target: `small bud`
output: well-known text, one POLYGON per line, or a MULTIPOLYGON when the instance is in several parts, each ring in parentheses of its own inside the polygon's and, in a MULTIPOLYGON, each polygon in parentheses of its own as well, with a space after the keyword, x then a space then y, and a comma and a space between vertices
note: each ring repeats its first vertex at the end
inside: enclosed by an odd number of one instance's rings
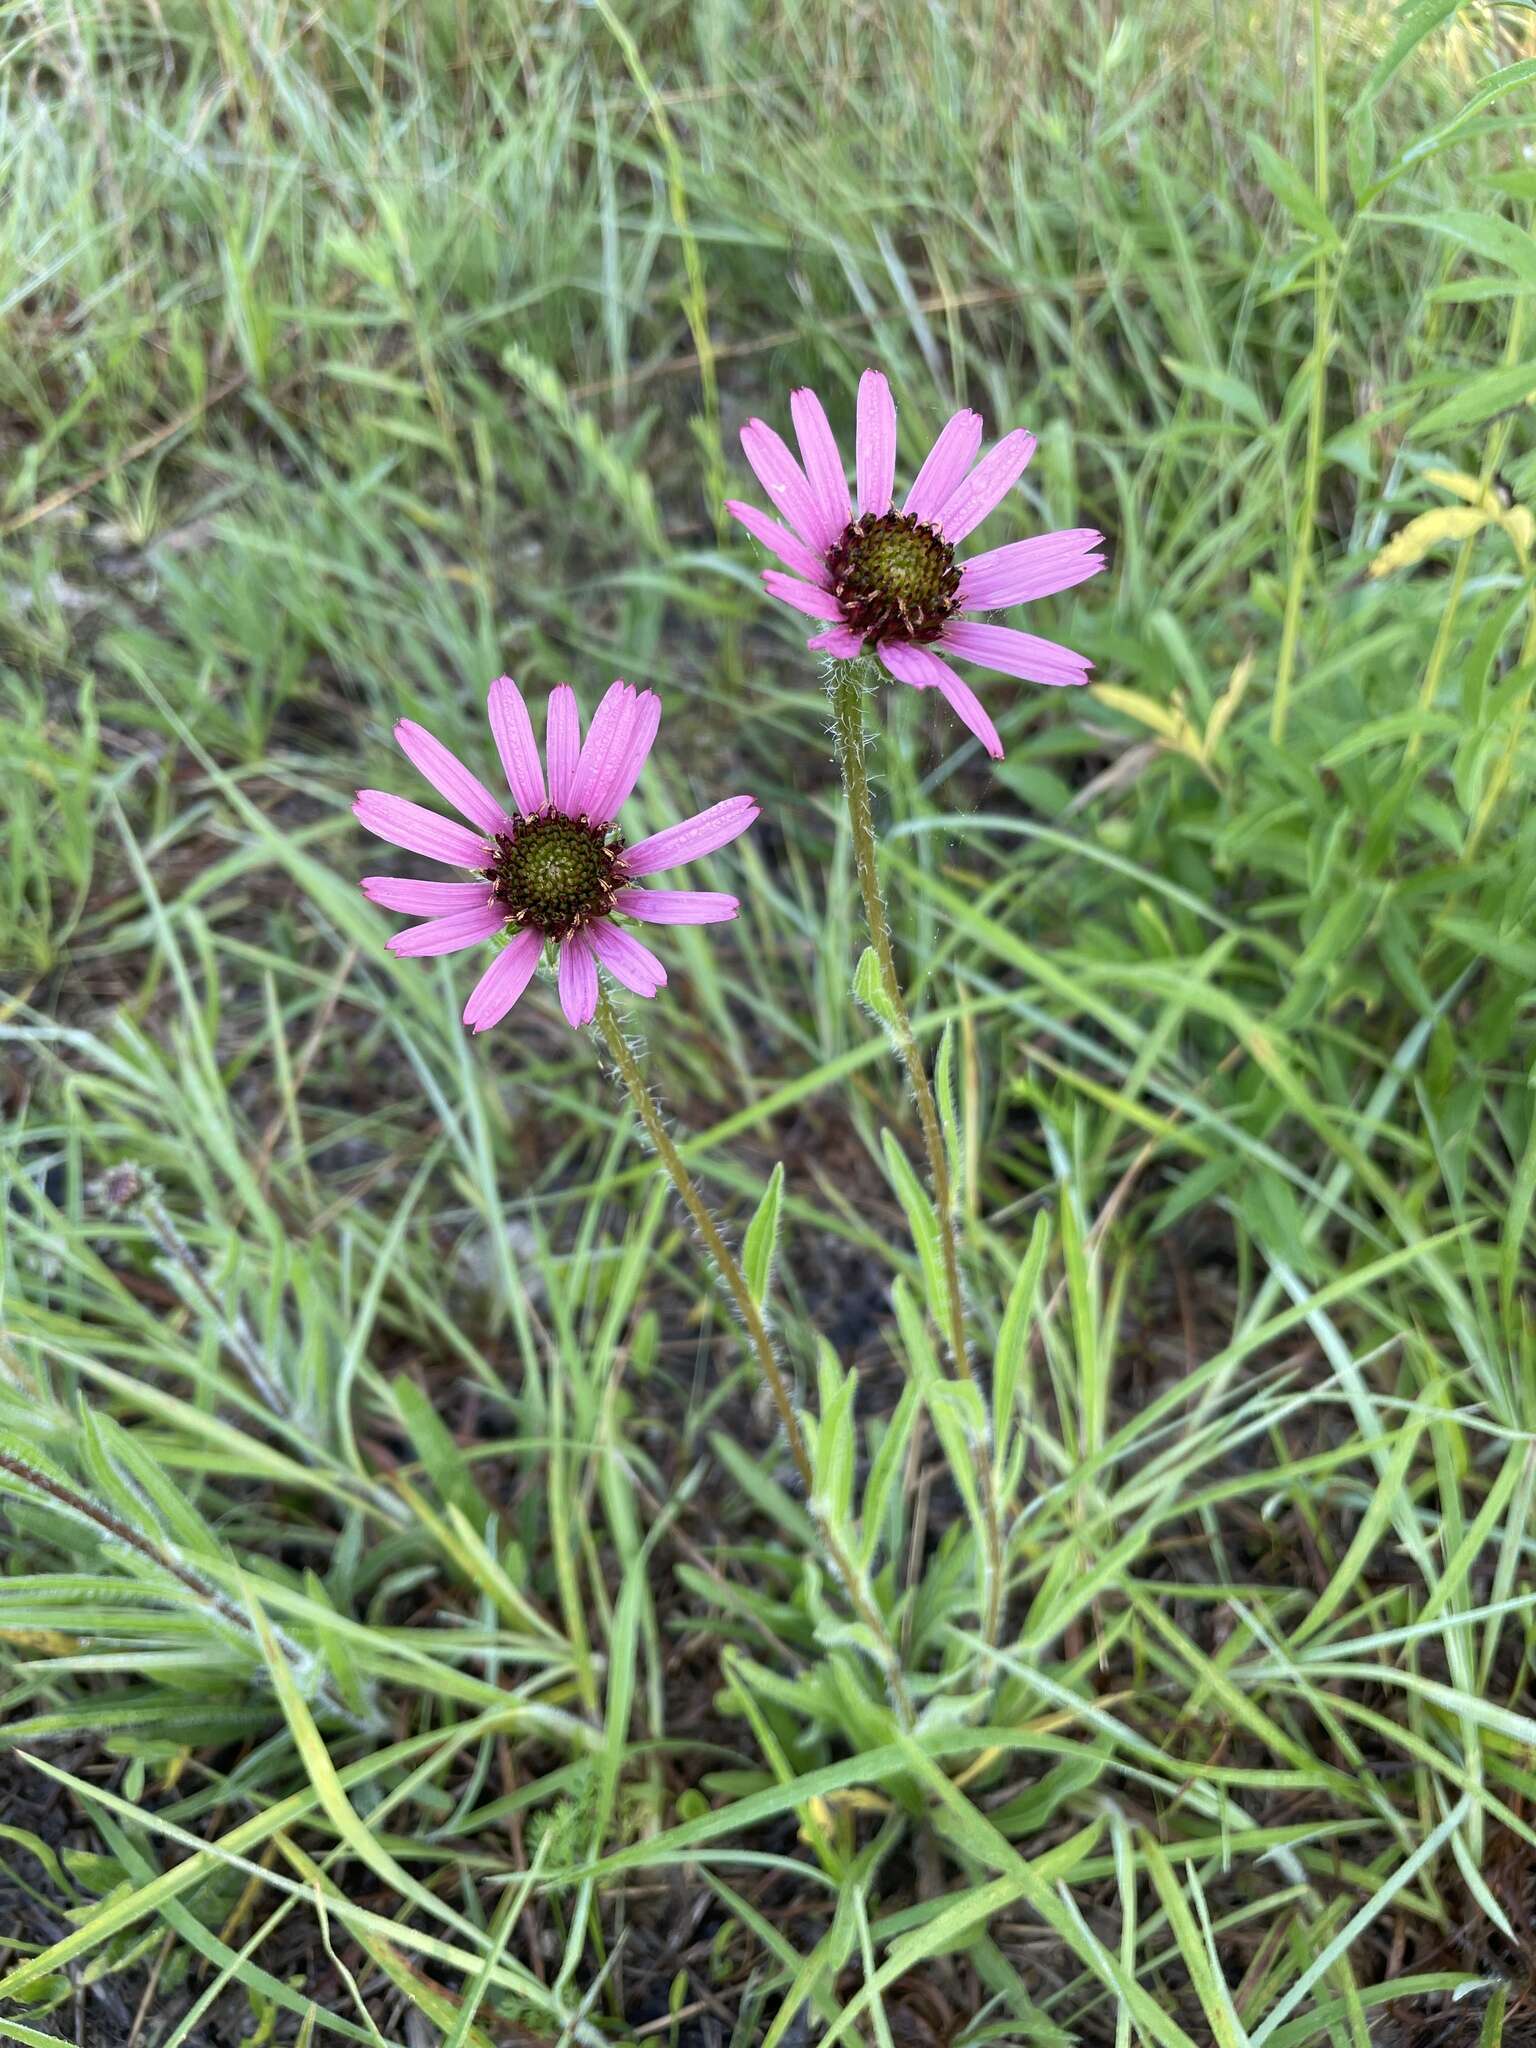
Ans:
POLYGON ((150 1186, 149 1177, 142 1169, 130 1162, 122 1162, 110 1168, 95 1181, 89 1191, 103 1210, 109 1214, 123 1211, 141 1199, 150 1186))

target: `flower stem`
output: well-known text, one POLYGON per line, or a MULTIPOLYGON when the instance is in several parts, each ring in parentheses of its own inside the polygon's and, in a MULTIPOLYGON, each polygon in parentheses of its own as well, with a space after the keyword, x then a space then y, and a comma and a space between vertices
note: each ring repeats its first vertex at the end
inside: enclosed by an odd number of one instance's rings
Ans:
MULTIPOLYGON (((935 1100, 897 973, 891 929, 879 885, 873 811, 866 764, 860 662, 836 661, 830 685, 839 764, 846 795, 859 887, 893 1035, 916 1102, 933 1191, 945 1285, 948 1342, 958 1373, 968 1382, 975 1380, 968 1347, 950 1168, 935 1100)), ((1002 1540, 990 1450, 983 1445, 977 1456, 986 1524, 986 1585, 983 1603, 983 1631, 988 1643, 996 1641, 1003 1582, 1002 1540)))
POLYGON ((744 1324, 760 1370, 772 1398, 809 1507, 834 1568, 860 1621, 874 1637, 899 1719, 909 1729, 914 1718, 896 1647, 861 1575, 819 1505, 813 1465, 793 1399, 759 1307, 732 1252, 671 1137, 632 1048, 626 1040, 606 995, 600 992, 596 1014, 597 1026, 663 1167, 693 1221, 723 1279, 744 1324))
POLYGON ((831 691, 840 768, 846 794, 859 885, 869 933, 897 1046, 916 1102, 932 1183, 940 1233, 948 1319, 947 1338, 962 1378, 971 1379, 955 1227, 950 1169, 934 1097, 897 975, 892 935, 879 887, 871 795, 865 763, 861 683, 855 662, 839 663, 831 691))

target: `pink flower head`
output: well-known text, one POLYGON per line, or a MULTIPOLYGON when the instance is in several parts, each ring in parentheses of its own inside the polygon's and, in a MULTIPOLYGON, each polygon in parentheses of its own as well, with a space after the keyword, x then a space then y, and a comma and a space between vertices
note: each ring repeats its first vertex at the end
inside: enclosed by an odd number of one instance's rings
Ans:
POLYGON ((793 392, 790 406, 801 458, 798 463, 780 436, 761 420, 751 419, 740 433, 744 454, 784 523, 735 500, 726 508, 794 574, 765 570, 762 580, 772 596, 827 625, 807 646, 847 659, 871 645, 890 675, 919 689, 937 688, 994 759, 1004 753, 995 728, 971 689, 940 656, 940 651, 1034 682, 1055 686, 1082 684, 1092 664, 1086 657, 1049 640, 961 616, 1025 602, 1067 589, 1103 569, 1100 532, 1087 529, 1048 532, 958 561, 955 548, 1006 496, 1035 452, 1035 437, 1020 429, 1007 434, 977 463, 982 433, 981 415, 963 410, 949 420, 923 463, 899 512, 893 505, 897 410, 887 381, 877 370, 863 372, 857 400, 855 509, 842 458, 820 400, 809 388, 793 392))
POLYGON ((503 676, 490 689, 487 713, 512 800, 505 804, 432 735, 408 719, 398 722, 394 735, 409 760, 468 823, 458 823, 411 801, 372 789, 359 792, 352 810, 367 829, 395 845, 470 873, 463 881, 425 882, 381 875, 363 879, 364 894, 388 909, 422 917, 387 941, 398 957, 454 953, 504 933, 509 936, 469 996, 462 1018, 473 1032, 490 1028, 510 1010, 531 980, 547 943, 557 950, 560 1006, 573 1028, 589 1023, 597 1009, 599 964, 632 993, 653 998, 668 979, 661 962, 616 917, 654 924, 707 924, 735 918, 739 899, 722 892, 640 888, 641 879, 711 853, 738 837, 760 814, 754 798, 740 794, 629 846, 613 823, 637 781, 659 728, 658 697, 617 680, 602 699, 583 743, 575 694, 560 684, 548 699, 544 762, 521 694, 512 679, 503 676))

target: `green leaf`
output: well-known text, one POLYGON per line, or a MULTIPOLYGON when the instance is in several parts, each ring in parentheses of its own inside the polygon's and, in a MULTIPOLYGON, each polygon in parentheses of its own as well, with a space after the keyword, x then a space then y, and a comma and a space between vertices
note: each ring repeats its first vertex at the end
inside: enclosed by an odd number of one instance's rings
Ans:
POLYGON ((944 1139, 952 1190, 958 1190, 963 1185, 965 1165, 962 1129, 958 1113, 953 1072, 953 1025, 947 1023, 942 1034, 934 1071, 934 1088, 944 1139))
POLYGON ((1363 1585, 1363 1573, 1389 1520, 1402 1522, 1407 1512, 1404 1485, 1418 1445, 1422 1425, 1417 1417, 1409 1416, 1397 1438, 1373 1496, 1355 1532, 1348 1549, 1328 1585, 1311 1603, 1290 1640, 1293 1650, 1324 1626, 1348 1595, 1363 1585))
POLYGON ((889 1031, 895 1031, 896 1016, 887 999, 882 982, 878 959, 873 947, 866 947, 862 952, 856 968, 853 983, 854 994, 861 1005, 889 1031))
POLYGON ((1346 163, 1351 192, 1357 203, 1362 203, 1370 195, 1375 164, 1376 134, 1373 106, 1369 99, 1360 99, 1352 110, 1346 125, 1346 163))
POLYGON ((779 1223, 784 1176, 783 1164, 775 1163, 768 1183, 745 1234, 742 1253, 742 1269, 750 1293, 760 1310, 765 1303, 771 1284, 779 1223))
POLYGON ((823 1338, 820 1345, 820 1413, 813 1430, 813 1459, 820 1510, 840 1533, 845 1527, 850 1513, 856 1460, 856 1446, 853 1411, 858 1382, 852 1370, 843 1373, 830 1346, 823 1338))
POLYGON ((1338 239, 1326 211, 1311 186, 1294 165, 1261 136, 1255 134, 1249 138, 1259 174, 1273 195, 1298 227, 1324 243, 1336 246, 1338 239))
POLYGON ((1233 412, 1260 432, 1267 431, 1270 423, 1259 398, 1249 385, 1228 372, 1165 355, 1163 364, 1183 385, 1200 393, 1233 412))
POLYGON ((893 1288, 893 1305, 906 1354, 931 1419, 980 1544, 983 1518, 978 1480, 982 1460, 986 1455, 986 1417, 978 1388, 971 1382, 945 1379, 910 1288, 899 1278, 893 1288))
POLYGON ((1521 1319, 1526 1306, 1521 1297, 1521 1279, 1526 1231, 1536 1199, 1536 1115, 1533 1115, 1526 1143, 1507 1201, 1501 1238, 1499 1264, 1499 1284, 1502 1313, 1512 1352, 1516 1351, 1521 1319))
POLYGON ((1051 1240, 1051 1217, 1043 1210, 1037 1214, 1028 1250, 1015 1275, 999 1332, 993 1369, 993 1433, 998 1461, 1004 1460, 1012 1423, 1017 1390, 1025 1360, 1039 1282, 1051 1240))
POLYGON ((1068 1799, 1096 1782, 1106 1768, 1107 1756, 1104 1749, 1097 1749, 1073 1758, 1064 1758, 1012 1799, 988 1812, 992 1824, 1011 1841, 1032 1836, 1044 1829, 1068 1799))
POLYGON ((1481 425, 1497 414, 1528 402, 1536 393, 1536 364, 1522 363, 1490 370, 1460 381, 1451 395, 1417 421, 1414 430, 1419 438, 1481 425))
POLYGON ((912 1379, 904 1388, 895 1413, 883 1431, 869 1471, 862 1499, 859 1562, 867 1570, 879 1543, 891 1493, 904 1466, 912 1434, 922 1408, 921 1393, 916 1381, 912 1379))
MULTIPOLYGON (((1536 83, 1536 57, 1506 66, 1486 79, 1455 113, 1428 130, 1404 150, 1383 177, 1372 189, 1372 195, 1385 189, 1407 168, 1433 154, 1452 138, 1463 125, 1493 100, 1508 91, 1536 83)), ((1531 178, 1529 171, 1510 174, 1497 174, 1488 181, 1519 196, 1529 196, 1529 192, 1503 181, 1512 175, 1515 180, 1531 178)))
POLYGON ((814 1547, 817 1539, 812 1521, 797 1501, 776 1482, 764 1468, 761 1454, 755 1454, 724 1433, 713 1433, 710 1438, 711 1446, 747 1497, 790 1537, 802 1546, 814 1547))
POLYGON ((921 1262, 929 1310, 937 1325, 944 1328, 947 1309, 940 1226, 931 1200, 888 1126, 882 1133, 882 1145, 888 1176, 906 1215, 911 1240, 921 1262))
MULTIPOLYGON (((1149 1832, 1142 1837, 1143 1858, 1166 1913, 1170 1930, 1190 1982, 1200 2000, 1215 2048, 1247 2048, 1249 2037, 1235 2012, 1226 1979, 1209 1944, 1202 1937, 1184 1890, 1157 1839, 1149 1832)), ((1186 1879, 1192 1886, 1197 1882, 1192 1866, 1186 1864, 1186 1879)))
POLYGON ((1374 99, 1422 41, 1457 11, 1463 0, 1410 0, 1399 10, 1397 32, 1362 89, 1361 99, 1374 99))
POLYGON ((1379 218, 1398 224, 1423 227, 1450 239, 1469 254, 1512 271, 1525 282, 1536 286, 1536 236, 1494 212, 1479 213, 1463 209, 1449 209, 1428 215, 1384 214, 1379 218))
POLYGON ((441 1501, 458 1507, 473 1526, 484 1527, 491 1518, 491 1509, 478 1488, 470 1468, 454 1438, 433 1407, 426 1393, 411 1379, 401 1374, 390 1383, 389 1392, 401 1421, 441 1501))
POLYGON ((1509 1993, 1508 1981, 1497 1981, 1494 1986, 1488 2002, 1478 2036, 1478 2048, 1500 2048, 1505 2039, 1504 2023, 1509 1993))

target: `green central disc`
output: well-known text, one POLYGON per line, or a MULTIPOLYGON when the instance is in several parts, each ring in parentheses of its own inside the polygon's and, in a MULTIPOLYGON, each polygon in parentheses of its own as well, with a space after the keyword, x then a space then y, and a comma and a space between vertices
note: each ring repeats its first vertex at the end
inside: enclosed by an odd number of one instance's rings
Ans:
POLYGON ((865 514, 848 526, 829 552, 827 561, 833 589, 848 627, 872 641, 887 637, 918 643, 933 642, 958 608, 956 593, 960 576, 953 549, 934 528, 907 514, 889 512, 880 516, 865 514))
POLYGON ((498 897, 515 923, 561 939, 612 910, 615 893, 621 882, 616 868, 623 841, 607 829, 548 810, 518 821, 512 834, 497 836, 496 857, 489 872, 498 897))

